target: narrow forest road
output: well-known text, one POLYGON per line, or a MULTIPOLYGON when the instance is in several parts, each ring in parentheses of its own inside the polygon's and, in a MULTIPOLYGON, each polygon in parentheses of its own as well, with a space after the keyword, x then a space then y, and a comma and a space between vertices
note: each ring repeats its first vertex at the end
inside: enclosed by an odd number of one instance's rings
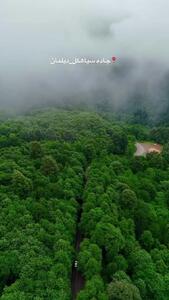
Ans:
MULTIPOLYGON (((76 300, 77 296, 81 289, 83 289, 85 282, 85 281, 82 275, 78 270, 78 263, 77 261, 77 266, 76 268, 74 263, 72 269, 72 282, 71 280, 72 288, 72 300, 76 300)), ((81 217, 81 213, 80 211, 78 218, 77 230, 76 235, 76 240, 75 245, 76 255, 77 255, 80 249, 80 243, 82 242, 83 238, 79 229, 78 226, 80 222, 81 217)))

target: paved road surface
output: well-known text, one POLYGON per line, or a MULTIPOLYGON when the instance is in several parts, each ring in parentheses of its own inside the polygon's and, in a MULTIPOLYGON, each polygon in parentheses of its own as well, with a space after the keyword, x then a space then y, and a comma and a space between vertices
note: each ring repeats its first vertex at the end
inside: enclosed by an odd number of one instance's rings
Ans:
MULTIPOLYGON (((84 278, 83 277, 79 271, 78 272, 78 268, 75 268, 73 264, 72 271, 72 299, 75 300, 77 296, 77 295, 81 289, 83 289, 85 282, 84 278)), ((80 232, 78 229, 76 237, 76 250, 77 254, 79 252, 80 244, 82 240, 82 237, 80 232)))

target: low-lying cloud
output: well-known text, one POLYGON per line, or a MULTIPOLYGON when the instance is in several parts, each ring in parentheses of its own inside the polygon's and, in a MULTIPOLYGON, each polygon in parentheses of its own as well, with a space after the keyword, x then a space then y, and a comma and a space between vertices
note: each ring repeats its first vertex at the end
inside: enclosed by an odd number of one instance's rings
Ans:
POLYGON ((50 0, 46 1, 42 0, 2 0, 0 14, 0 34, 1 38, 0 63, 0 108, 9 105, 21 108, 40 103, 51 103, 69 101, 82 101, 88 103, 109 101, 114 108, 123 107, 134 97, 148 102, 155 107, 159 106, 159 112, 162 104, 167 102, 166 84, 169 65, 169 44, 168 35, 169 21, 168 17, 169 5, 168 0, 125 0, 106 0, 102 1, 90 0, 81 1, 75 0, 70 1, 62 0, 58 1, 50 0), (58 65, 51 66, 49 62, 51 57, 61 57, 70 58, 79 57, 111 59, 112 56, 116 56, 117 60, 115 64, 102 66, 94 65, 78 65, 74 66, 58 65))

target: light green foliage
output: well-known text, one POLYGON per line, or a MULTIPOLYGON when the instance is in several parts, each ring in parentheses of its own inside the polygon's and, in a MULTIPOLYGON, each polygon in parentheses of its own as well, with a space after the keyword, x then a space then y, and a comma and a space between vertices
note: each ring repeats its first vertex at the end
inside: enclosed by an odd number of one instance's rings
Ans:
POLYGON ((111 283, 110 283, 108 287, 108 291, 109 299, 112 300, 140 300, 142 299, 139 292, 138 288, 132 284, 127 282, 124 280, 118 281, 116 280, 111 283))
POLYGON ((20 171, 16 170, 15 170, 13 174, 12 180, 13 190, 18 194, 21 196, 25 197, 29 195, 31 193, 32 189, 32 184, 31 180, 23 175, 20 171))

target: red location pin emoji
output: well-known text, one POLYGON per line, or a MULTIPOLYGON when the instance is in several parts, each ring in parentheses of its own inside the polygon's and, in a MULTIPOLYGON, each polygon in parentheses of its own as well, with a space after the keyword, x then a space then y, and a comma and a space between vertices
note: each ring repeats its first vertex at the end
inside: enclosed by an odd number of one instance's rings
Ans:
POLYGON ((113 55, 112 59, 113 64, 115 62, 117 58, 114 56, 113 55))

